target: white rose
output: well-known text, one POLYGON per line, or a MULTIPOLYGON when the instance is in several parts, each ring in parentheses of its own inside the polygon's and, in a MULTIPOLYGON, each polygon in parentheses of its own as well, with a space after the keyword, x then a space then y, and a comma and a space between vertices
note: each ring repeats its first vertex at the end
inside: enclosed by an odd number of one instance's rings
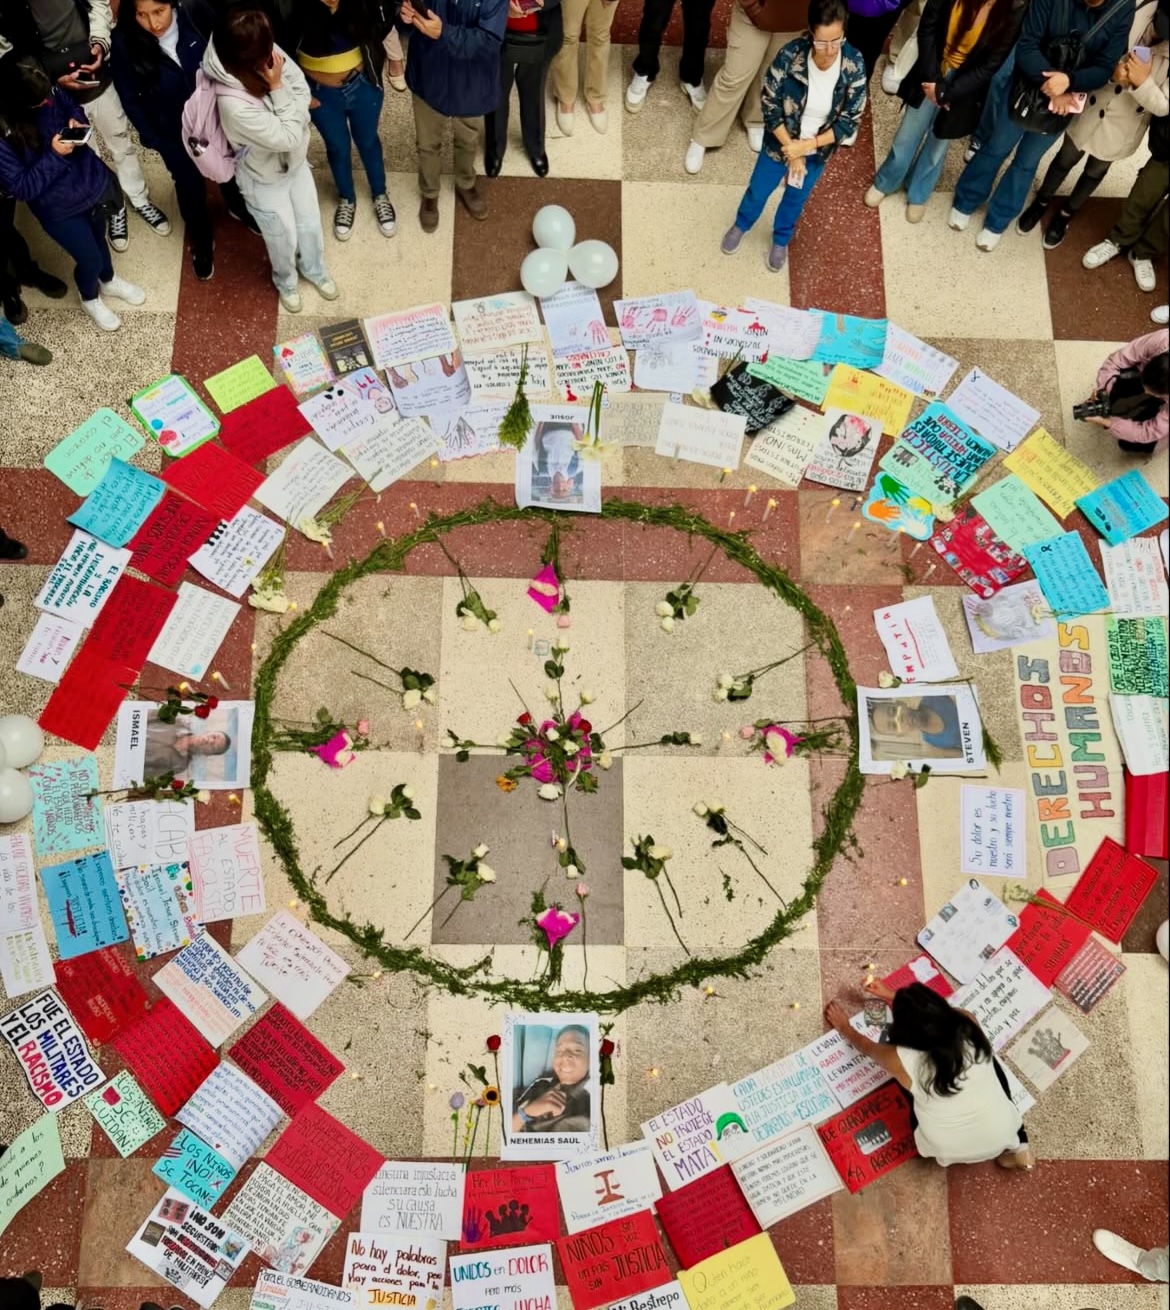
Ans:
POLYGON ((703 741, 701 733, 689 733, 690 740, 690 744, 694 746, 701 746, 703 741))
POLYGON ((413 708, 419 704, 421 700, 421 692, 417 689, 409 689, 403 692, 402 699, 402 705, 404 709, 408 710, 413 708))
POLYGON ((674 628, 674 621, 673 617, 668 616, 660 618, 660 626, 662 630, 668 633, 672 632, 674 628))
POLYGON ((562 837, 556 837, 553 845, 558 852, 562 852, 566 850, 568 844, 566 839, 562 837))
POLYGON ((697 802, 692 806, 693 813, 699 817, 705 817, 708 813, 708 806, 701 802, 697 802))
POLYGON ((728 690, 721 686, 716 688, 713 694, 713 699, 717 702, 725 702, 728 698, 728 690))
POLYGON ((408 785, 402 788, 401 795, 408 801, 413 799, 415 794, 414 788, 408 785))
POLYGON ((437 700, 437 691, 434 687, 430 687, 422 692, 422 699, 429 704, 435 704, 437 700))
POLYGON ((555 742, 559 741, 559 732, 554 728, 549 728, 544 734, 547 741, 556 743, 555 742))
POLYGON ((558 699, 560 694, 558 684, 554 681, 546 684, 545 693, 547 699, 554 701, 558 699))
POLYGON ((530 582, 528 589, 546 597, 554 597, 558 595, 559 588, 555 583, 537 579, 530 582))
POLYGON ((603 751, 597 758, 597 762, 600 768, 604 770, 609 770, 612 766, 614 762, 612 754, 608 751, 603 751))
POLYGON ((489 632, 494 633, 499 633, 502 629, 502 623, 498 618, 494 618, 489 621, 487 625, 489 632))
POLYGON ((579 876, 579 871, 576 865, 570 863, 565 869, 566 878, 574 879, 579 876))
POLYGON ((580 694, 580 702, 587 705, 595 702, 595 696, 593 692, 589 690, 583 690, 580 694))
POLYGON ((200 803, 206 804, 210 802, 211 798, 211 792, 206 789, 201 789, 195 793, 195 800, 200 803))
POLYGON ((374 795, 369 798, 368 810, 371 815, 379 816, 383 816, 386 806, 385 798, 380 795, 374 795))
POLYGON ((723 801, 714 800, 707 803, 707 809, 713 814, 722 814, 725 808, 723 801))
POLYGON ((892 688, 898 685, 898 681, 893 674, 883 669, 878 676, 878 684, 880 688, 887 689, 892 688))
POLYGON ((561 797, 561 789, 559 785, 554 783, 546 783, 539 786, 538 795, 541 799, 549 801, 555 801, 561 797))
POLYGON ((481 844, 473 849, 472 854, 474 858, 478 860, 483 858, 489 851, 489 847, 483 844, 481 844))
POLYGON ((572 741, 568 741, 564 744, 563 749, 564 753, 568 756, 573 756, 579 752, 580 748, 578 744, 572 741))
POLYGON ((498 735, 496 742, 497 746, 506 747, 510 746, 511 742, 511 735, 508 733, 502 733, 498 735))
POLYGON ((291 603, 283 591, 273 588, 260 588, 255 590, 249 598, 249 605, 254 608, 280 614, 286 613, 290 609, 291 603))
POLYGON ((890 775, 891 779, 896 780, 901 780, 908 776, 910 770, 908 764, 904 762, 896 762, 891 766, 890 775))
POLYGON ((660 617, 667 617, 673 615, 673 606, 667 600, 660 600, 655 607, 655 613, 660 617))
POLYGON ((462 617, 462 625, 464 630, 469 631, 476 631, 480 626, 480 621, 474 614, 464 614, 462 617))
POLYGON ((553 651, 557 653, 568 653, 571 649, 569 644, 565 642, 561 638, 557 638, 552 647, 553 651))
POLYGON ((735 685, 735 680, 734 675, 725 672, 719 675, 718 684, 721 688, 730 689, 735 685))
POLYGON ((669 860, 672 856, 673 852, 669 847, 658 845, 652 845, 649 849, 648 855, 654 860, 663 861, 669 860))
POLYGON ((484 883, 494 883, 497 878, 495 871, 488 866, 479 863, 476 870, 476 876, 479 882, 484 883))

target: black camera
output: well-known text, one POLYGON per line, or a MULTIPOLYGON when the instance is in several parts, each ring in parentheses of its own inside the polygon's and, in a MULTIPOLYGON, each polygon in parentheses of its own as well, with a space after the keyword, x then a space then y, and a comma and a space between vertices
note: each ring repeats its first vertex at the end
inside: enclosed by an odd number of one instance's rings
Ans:
POLYGON ((1112 405, 1109 390, 1102 389, 1096 393, 1093 399, 1073 405, 1072 413, 1073 418, 1078 421, 1084 421, 1091 418, 1100 417, 1110 417, 1112 413, 1112 405))
POLYGON ((1157 397, 1146 392, 1141 380, 1141 369, 1130 367, 1121 370, 1112 380, 1108 387, 1098 390, 1092 399, 1072 406, 1073 419, 1080 421, 1097 417, 1111 418, 1116 417, 1142 422, 1147 420, 1157 413, 1163 402, 1157 397))

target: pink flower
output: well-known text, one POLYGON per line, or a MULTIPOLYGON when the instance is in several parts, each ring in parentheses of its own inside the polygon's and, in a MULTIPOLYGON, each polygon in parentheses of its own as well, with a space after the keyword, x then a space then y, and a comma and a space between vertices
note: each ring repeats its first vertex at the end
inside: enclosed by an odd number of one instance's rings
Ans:
POLYGON ((764 729, 764 739, 766 746, 763 756, 765 764, 784 763, 792 756, 795 748, 804 739, 779 725, 773 724, 764 729))
POLYGON ((350 749, 352 742, 348 734, 344 732, 339 732, 330 741, 310 749, 310 753, 316 754, 321 760, 332 768, 339 769, 353 762, 355 758, 354 752, 350 749))
POLYGON ((356 725, 356 729, 359 735, 368 737, 370 729, 369 719, 360 719, 356 725))
POLYGON ((554 905, 550 907, 536 919, 536 923, 546 934, 550 950, 576 927, 580 920, 579 914, 566 912, 554 905))
POLYGON ((755 728, 751 725, 744 725, 740 730, 739 734, 742 740, 751 740, 755 734, 755 728))
POLYGON ((584 882, 579 882, 576 887, 576 894, 579 899, 584 900, 590 893, 590 887, 584 882))

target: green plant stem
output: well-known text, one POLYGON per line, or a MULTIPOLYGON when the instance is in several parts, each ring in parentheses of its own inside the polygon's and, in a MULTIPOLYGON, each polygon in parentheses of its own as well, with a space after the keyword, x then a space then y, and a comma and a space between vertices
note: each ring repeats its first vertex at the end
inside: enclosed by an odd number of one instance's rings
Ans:
POLYGON ((663 908, 677 941, 687 955, 690 956, 690 952, 680 935, 678 929, 670 912, 665 897, 657 880, 653 880, 663 908))
POLYGON ((414 924, 405 936, 403 940, 408 940, 429 914, 433 912, 443 898, 451 888, 449 886, 444 888, 432 902, 426 911, 419 918, 414 924))
POLYGON ((375 827, 360 840, 342 859, 334 868, 325 879, 325 885, 329 883, 344 864, 372 837, 387 820, 387 816, 383 815, 379 820, 375 827))
POLYGON ((604 739, 606 735, 624 722, 634 713, 639 709, 644 702, 644 697, 633 706, 628 709, 618 720, 602 731, 599 735, 604 739))
POLYGON ((397 669, 361 648, 334 633, 322 628, 321 633, 326 636, 368 659, 383 668, 398 673, 397 669))
POLYGON ((350 832, 334 843, 332 848, 334 850, 352 837, 366 824, 378 816, 367 814, 350 832))
POLYGON ((584 991, 588 991, 587 921, 585 898, 580 898, 583 959, 583 972, 582 987, 584 991))

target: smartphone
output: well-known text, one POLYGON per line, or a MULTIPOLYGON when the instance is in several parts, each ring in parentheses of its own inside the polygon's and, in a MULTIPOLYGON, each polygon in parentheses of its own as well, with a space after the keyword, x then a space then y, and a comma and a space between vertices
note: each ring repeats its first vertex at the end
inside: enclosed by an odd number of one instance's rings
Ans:
POLYGON ((78 127, 66 127, 58 134, 63 142, 81 146, 88 144, 92 134, 92 128, 88 125, 78 127))
POLYGON ((1147 64, 1151 62, 1151 51, 1149 47, 1142 46, 1138 46, 1133 49, 1133 54, 1139 61, 1147 64))
POLYGON ((517 6, 526 14, 530 14, 535 12, 541 7, 537 0, 516 0, 517 6))

